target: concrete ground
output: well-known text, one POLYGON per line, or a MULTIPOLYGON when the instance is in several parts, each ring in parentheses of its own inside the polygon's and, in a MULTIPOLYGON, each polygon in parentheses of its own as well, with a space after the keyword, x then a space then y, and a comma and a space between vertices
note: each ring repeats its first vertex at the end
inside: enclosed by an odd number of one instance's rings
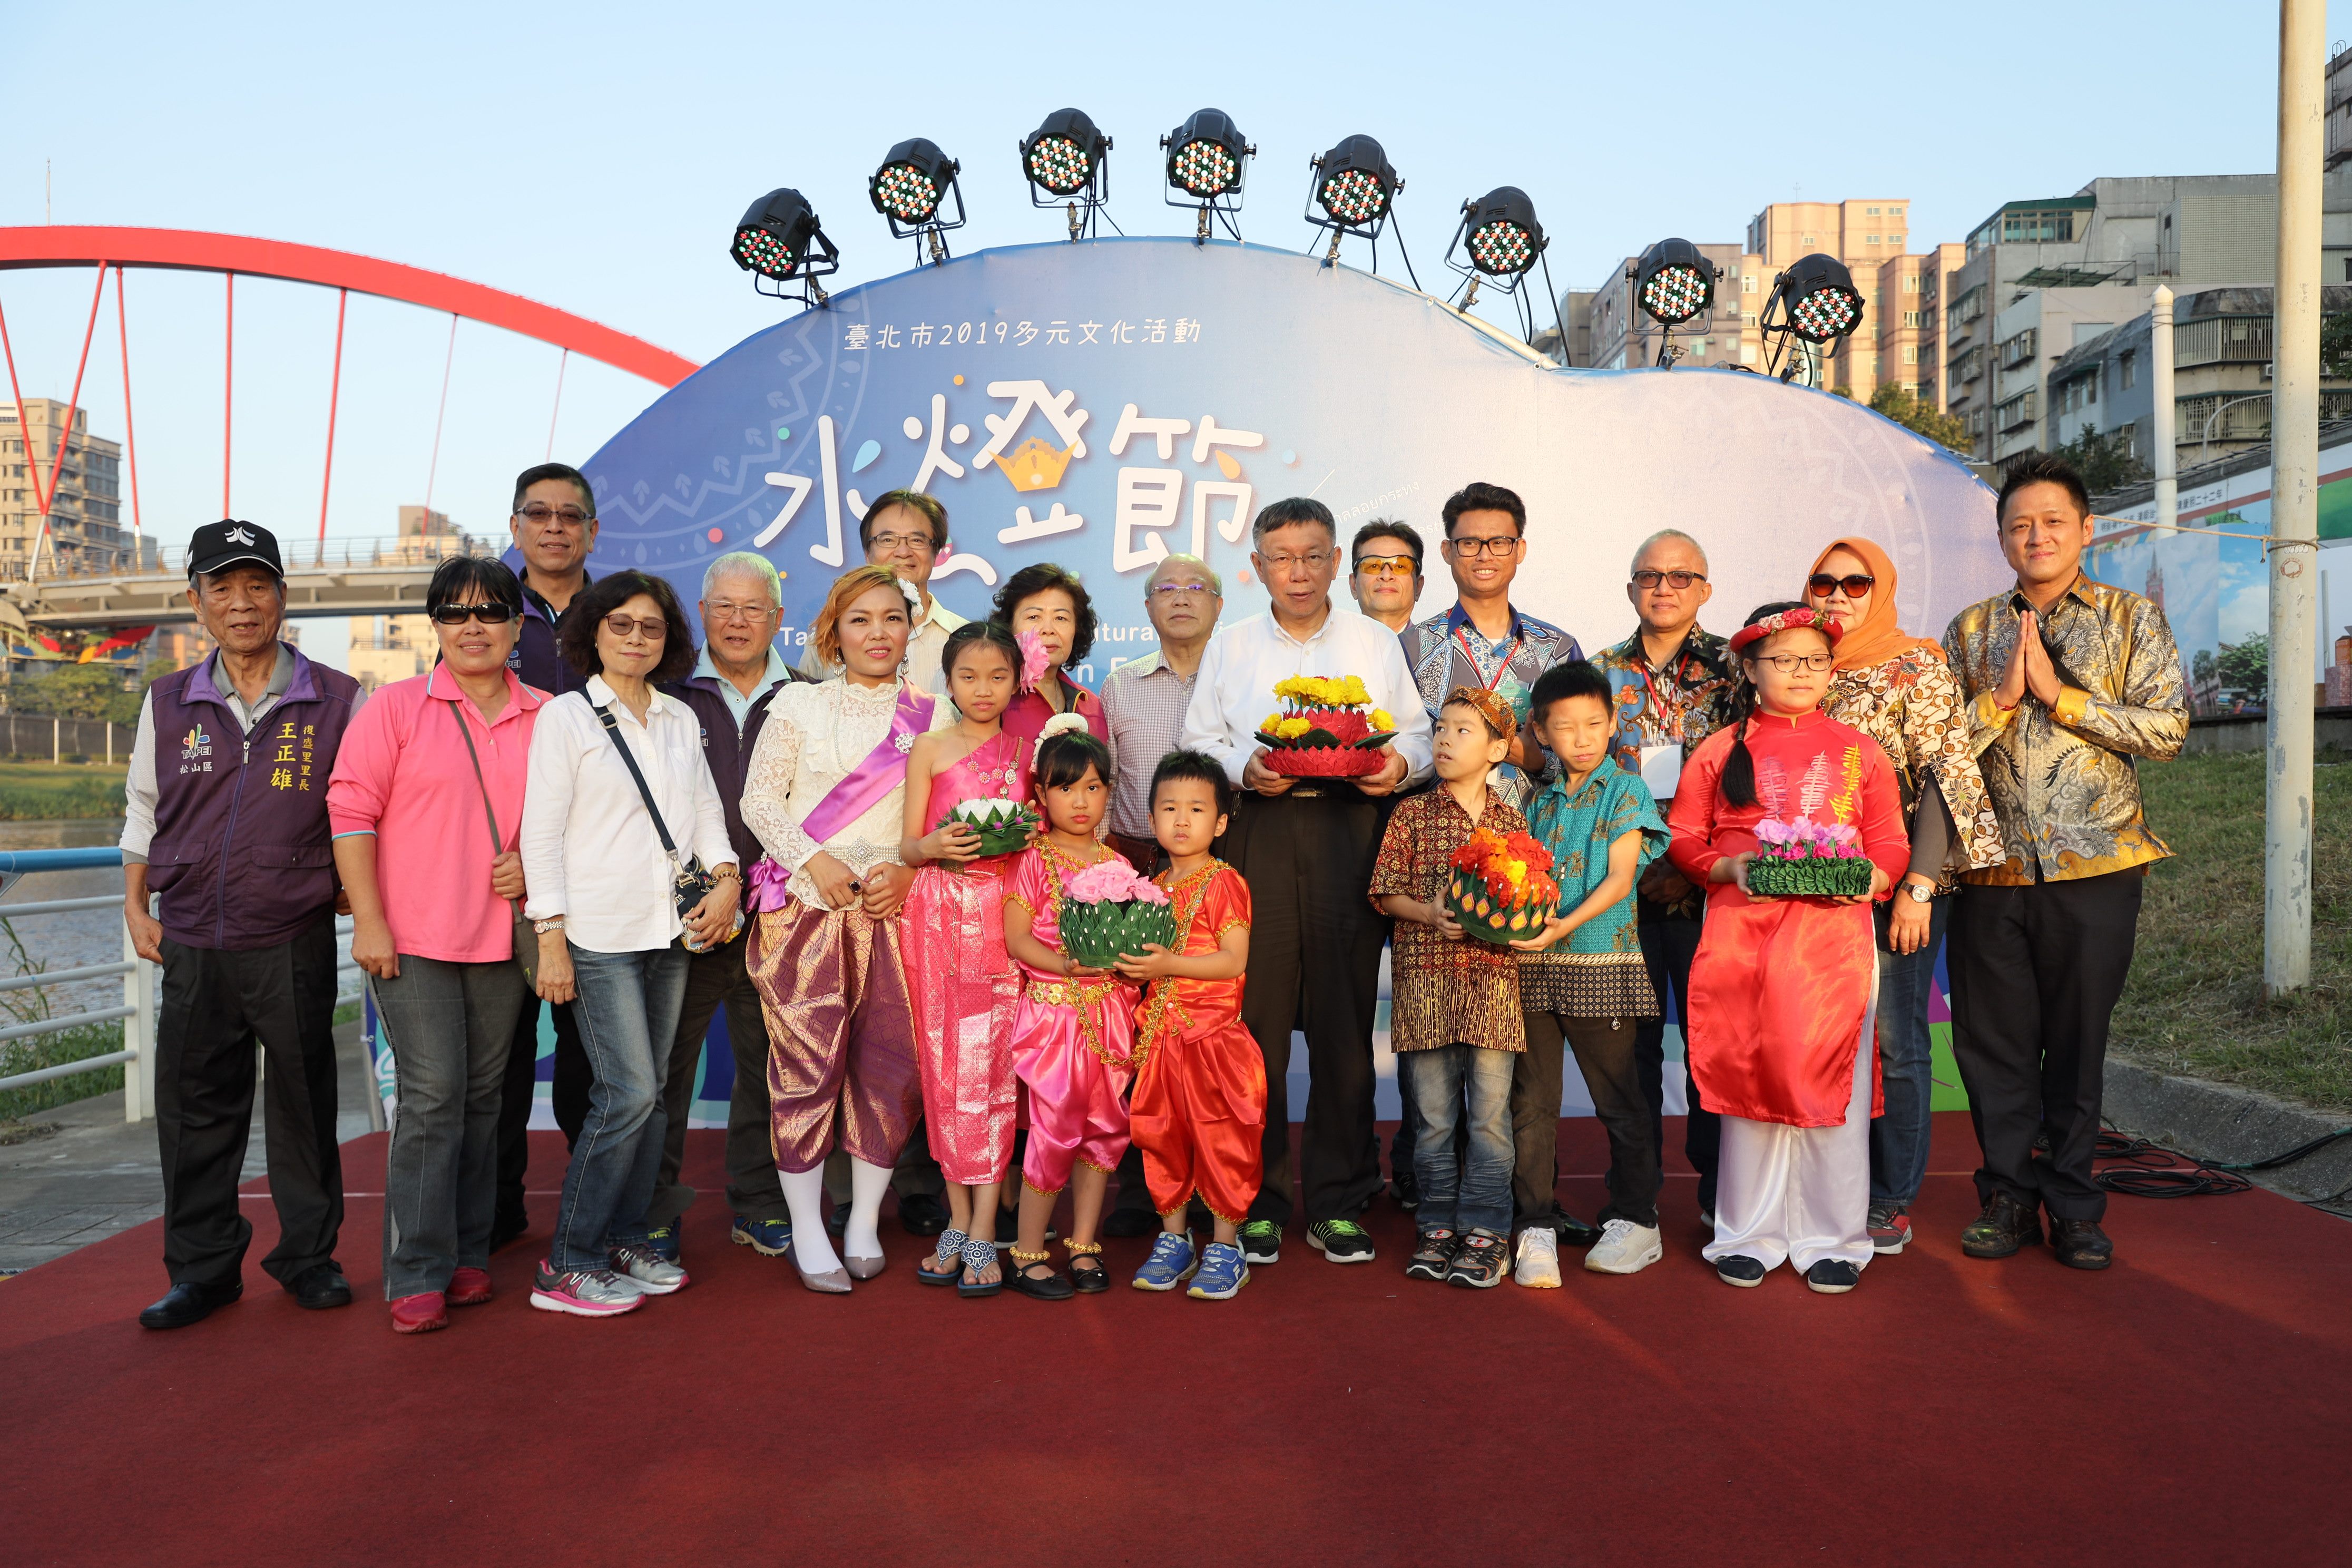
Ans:
MULTIPOLYGON (((0 1277, 17 1273, 161 1215, 163 1202, 154 1121, 126 1123, 119 1090, 35 1114, 8 1131, 52 1129, 0 1147, 0 1277)), ((339 1098, 338 1139, 345 1142, 372 1131, 367 1104, 371 1088, 355 1020, 336 1029, 339 1098)), ((248 1180, 266 1175, 262 1118, 257 1102, 242 1177, 248 1180)))

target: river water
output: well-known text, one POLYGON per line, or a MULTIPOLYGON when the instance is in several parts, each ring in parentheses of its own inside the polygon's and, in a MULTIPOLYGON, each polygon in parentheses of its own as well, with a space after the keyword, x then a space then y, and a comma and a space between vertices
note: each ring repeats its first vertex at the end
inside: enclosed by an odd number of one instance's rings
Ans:
MULTIPOLYGON (((28 917, 11 922, 28 956, 50 971, 122 961, 123 925, 119 907, 28 917)), ((0 821, 0 851, 110 846, 120 842, 121 819, 78 819, 56 821, 0 821)), ((110 867, 85 870, 41 873, 19 878, 0 898, 0 918, 5 917, 11 905, 122 893, 121 869, 110 867)), ((49 988, 51 1014, 62 1015, 122 1005, 122 977, 117 976, 49 988)), ((20 973, 16 956, 5 947, 5 933, 0 933, 0 975, 20 973)))

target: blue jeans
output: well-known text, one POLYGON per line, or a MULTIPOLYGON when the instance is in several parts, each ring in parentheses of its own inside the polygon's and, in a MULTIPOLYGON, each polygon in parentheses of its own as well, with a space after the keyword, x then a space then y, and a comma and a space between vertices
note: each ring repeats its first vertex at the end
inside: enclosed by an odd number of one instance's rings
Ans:
POLYGON ((1943 941, 1952 899, 1937 899, 1930 906, 1930 937, 1926 946, 1906 956, 1887 948, 1888 906, 1882 903, 1874 912, 1880 969, 1876 1015, 1885 1111, 1870 1124, 1870 1202, 1908 1206, 1917 1197, 1928 1161, 1933 1093, 1932 1045, 1928 1018, 1936 958, 1943 941))
POLYGON ((587 1115, 567 1169, 549 1261, 556 1273, 606 1268, 613 1246, 646 1241, 646 1215, 662 1157, 667 1122, 660 1099, 670 1047, 684 995, 689 953, 677 946, 644 952, 597 952, 567 943, 575 973, 578 995, 574 1013, 593 1075, 587 1115))
POLYGON ((1412 1074, 1413 1098, 1422 1123, 1413 1163, 1422 1201, 1414 1218, 1420 1230, 1483 1228, 1507 1237, 1512 1215, 1513 1137, 1509 1104, 1517 1053, 1458 1043, 1402 1053, 1398 1058, 1401 1068, 1412 1074), (1456 1128, 1467 1121, 1467 1148, 1456 1156, 1456 1128))

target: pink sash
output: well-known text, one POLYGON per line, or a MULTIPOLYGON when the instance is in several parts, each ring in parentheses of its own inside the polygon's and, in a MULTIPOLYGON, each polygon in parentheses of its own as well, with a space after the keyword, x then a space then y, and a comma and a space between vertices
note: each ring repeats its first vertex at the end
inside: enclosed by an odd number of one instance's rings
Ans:
MULTIPOLYGON (((904 781, 907 758, 916 736, 927 730, 935 706, 936 697, 902 684, 888 731, 876 748, 823 798, 803 821, 802 831, 819 845, 857 820, 904 781)), ((754 913, 782 909, 790 874, 766 856, 751 868, 747 883, 754 913)))

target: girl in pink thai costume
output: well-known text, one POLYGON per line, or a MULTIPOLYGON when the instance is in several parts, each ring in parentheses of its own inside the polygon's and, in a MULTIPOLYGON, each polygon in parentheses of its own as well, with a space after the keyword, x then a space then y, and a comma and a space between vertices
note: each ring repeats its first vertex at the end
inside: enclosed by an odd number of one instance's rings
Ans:
POLYGON ((1016 1097, 1011 1036, 1022 982, 1004 944, 1003 894, 1013 854, 981 855, 981 834, 950 815, 966 801, 1024 804, 1030 800, 1031 743, 1003 731, 1002 717, 1015 690, 1022 651, 1007 628, 978 620, 955 628, 942 651, 942 676, 957 722, 918 738, 908 757, 901 860, 918 868, 903 917, 902 951, 914 1011, 929 1144, 946 1182, 951 1223, 917 1273, 924 1284, 955 1284, 966 1297, 994 1296, 1003 1285, 993 1245, 999 1203, 1013 1141, 1016 1097))
POLYGON ((1012 1288, 1034 1299, 1057 1300, 1108 1289, 1096 1234, 1109 1173, 1117 1168, 1130 1142, 1125 1094, 1133 1076, 1138 986, 1112 973, 1076 964, 1060 947, 1059 914, 1072 881, 1091 867, 1119 858, 1096 837, 1108 807, 1112 767, 1107 745, 1086 730, 1083 716, 1068 712, 1048 721, 1036 747, 1035 784, 1048 832, 1015 862, 1003 908, 1006 946, 1023 971, 1024 985, 1013 1020, 1013 1050, 1016 1073, 1029 1092, 1028 1128, 1012 1288), (1065 1244, 1073 1263, 1069 1276, 1052 1269, 1044 1241, 1048 1222, 1064 1186, 1075 1186, 1073 1219, 1065 1244))
POLYGON ((898 915, 914 874, 899 861, 907 758, 917 737, 946 721, 950 705, 899 679, 911 622, 910 595, 887 568, 863 565, 842 575, 820 612, 810 640, 821 657, 845 665, 842 679, 778 687, 750 765, 741 805, 743 819, 768 852, 749 877, 753 916, 745 959, 769 1027, 772 1148, 793 1223, 792 1259, 809 1289, 839 1294, 884 1268, 877 1223, 880 1201, 921 1104, 915 1035, 901 958, 898 915), (829 1240, 821 1206, 824 1160, 836 1141, 850 1160, 853 1196, 839 1258, 829 1240))

